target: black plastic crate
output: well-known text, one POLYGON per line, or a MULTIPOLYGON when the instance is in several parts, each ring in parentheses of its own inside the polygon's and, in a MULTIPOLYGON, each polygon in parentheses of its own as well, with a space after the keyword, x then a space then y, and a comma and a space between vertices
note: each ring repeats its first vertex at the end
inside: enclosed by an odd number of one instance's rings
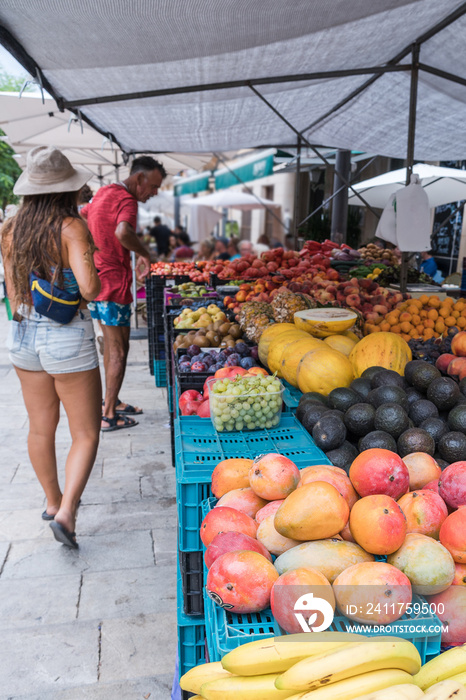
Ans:
POLYGON ((203 555, 202 551, 193 551, 189 552, 179 551, 179 557, 182 583, 183 601, 183 609, 185 614, 191 616, 202 616, 204 613, 203 590, 204 581, 203 560, 203 555))

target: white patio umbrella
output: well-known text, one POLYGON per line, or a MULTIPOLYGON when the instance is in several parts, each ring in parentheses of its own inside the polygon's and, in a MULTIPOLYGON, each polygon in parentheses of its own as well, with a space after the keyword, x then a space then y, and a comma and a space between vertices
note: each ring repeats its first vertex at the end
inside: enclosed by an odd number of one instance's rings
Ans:
MULTIPOLYGON (((428 196, 430 207, 434 208, 441 205, 466 199, 466 170, 434 166, 420 163, 415 165, 412 171, 420 177, 421 184, 428 196)), ((391 194, 406 185, 406 168, 391 171, 378 176, 353 185, 354 189, 361 193, 367 203, 373 207, 383 209, 387 203, 391 194)), ((357 195, 349 191, 348 205, 365 206, 364 202, 359 199, 357 195)))
POLYGON ((281 206, 274 201, 254 196, 250 194, 227 189, 218 191, 214 193, 200 197, 183 200, 183 203, 191 207, 202 206, 207 206, 213 208, 235 209, 248 210, 266 207, 271 208, 278 208, 281 206))

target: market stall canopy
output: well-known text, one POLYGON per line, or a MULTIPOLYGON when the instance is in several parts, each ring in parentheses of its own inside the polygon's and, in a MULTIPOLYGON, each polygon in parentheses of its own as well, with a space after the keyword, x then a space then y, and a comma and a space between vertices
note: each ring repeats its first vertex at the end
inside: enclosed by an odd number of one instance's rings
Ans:
POLYGON ((224 190, 200 197, 183 200, 183 204, 193 207, 205 206, 205 207, 230 209, 250 210, 260 208, 279 208, 280 205, 273 201, 255 196, 247 193, 230 190, 224 190))
POLYGON ((360 150, 400 158, 406 157, 411 73, 419 69, 415 155, 416 160, 458 159, 464 156, 464 124, 466 120, 466 53, 464 49, 466 3, 458 0, 318 0, 249 0, 243 3, 198 0, 194 6, 184 0, 67 0, 41 0, 40 5, 26 0, 3 0, 0 10, 0 42, 36 77, 64 108, 77 110, 104 134, 111 134, 125 152, 168 151, 201 152, 243 148, 296 145, 298 132, 314 144, 360 150))
MULTIPOLYGON (((417 174, 428 197, 430 207, 434 208, 449 203, 466 199, 466 170, 433 166, 425 164, 414 164, 412 173, 417 174)), ((406 168, 389 172, 353 185, 353 189, 361 193, 368 204, 376 208, 384 208, 389 200, 390 196, 405 185, 406 179, 406 168)), ((355 193, 349 192, 348 205, 366 206, 355 193)))

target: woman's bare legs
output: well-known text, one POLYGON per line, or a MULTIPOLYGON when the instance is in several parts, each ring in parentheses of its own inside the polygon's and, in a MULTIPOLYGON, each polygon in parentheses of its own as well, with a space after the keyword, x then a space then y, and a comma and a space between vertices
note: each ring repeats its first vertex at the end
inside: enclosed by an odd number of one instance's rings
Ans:
POLYGON ((83 492, 93 467, 99 442, 101 422, 102 391, 100 371, 96 369, 79 372, 53 375, 56 393, 63 404, 68 418, 72 443, 66 462, 65 471, 65 485, 60 507, 54 519, 72 533, 75 529, 76 511, 79 500, 83 492))
POLYGON ((55 434, 59 419, 59 398, 56 392, 54 379, 44 371, 27 371, 15 367, 21 383, 23 396, 29 418, 28 452, 33 467, 39 481, 45 493, 47 501, 47 513, 54 516, 58 511, 61 503, 62 495, 58 482, 55 446, 55 434))

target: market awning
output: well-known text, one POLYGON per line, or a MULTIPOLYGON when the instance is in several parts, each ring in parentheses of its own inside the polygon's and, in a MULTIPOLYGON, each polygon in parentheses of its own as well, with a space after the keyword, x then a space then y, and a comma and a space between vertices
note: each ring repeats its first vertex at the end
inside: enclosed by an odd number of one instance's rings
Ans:
POLYGON ((233 186, 265 177, 269 175, 273 174, 274 160, 276 149, 269 149, 269 150, 253 154, 245 158, 240 159, 227 168, 222 168, 214 172, 216 190, 228 188, 233 186))
POLYGON ((200 152, 276 146, 285 149, 296 145, 299 134, 310 143, 403 158, 407 151, 411 75, 417 75, 417 119, 414 157, 419 160, 458 159, 464 157, 464 124, 466 120, 466 53, 464 49, 466 3, 459 0, 294 0, 251 0, 241 3, 200 0, 194 6, 184 0, 112 0, 41 0, 39 5, 28 0, 3 0, 0 10, 0 40, 51 93, 62 107, 78 111, 104 134, 111 134, 125 152, 163 151, 200 152))

